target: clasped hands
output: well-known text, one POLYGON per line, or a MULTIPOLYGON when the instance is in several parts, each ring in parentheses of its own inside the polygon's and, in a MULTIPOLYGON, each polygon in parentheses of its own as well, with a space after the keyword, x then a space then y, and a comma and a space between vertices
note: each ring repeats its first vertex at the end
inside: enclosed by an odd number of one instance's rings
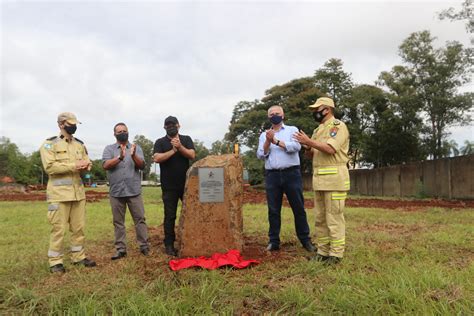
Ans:
POLYGON ((270 143, 275 144, 277 141, 275 137, 275 131, 271 129, 270 129, 266 131, 266 140, 270 143))
MULTIPOLYGON (((121 149, 119 159, 122 160, 123 160, 126 154, 126 145, 121 145, 121 149)), ((135 155, 136 151, 136 144, 132 144, 131 147, 130 151, 130 155, 133 157, 135 155)))
POLYGON ((176 137, 171 139, 171 144, 173 147, 173 151, 176 152, 180 149, 182 145, 180 141, 179 137, 176 137))
POLYGON ((85 170, 90 171, 92 166, 92 164, 89 160, 85 160, 81 159, 76 161, 76 169, 79 170, 85 170))

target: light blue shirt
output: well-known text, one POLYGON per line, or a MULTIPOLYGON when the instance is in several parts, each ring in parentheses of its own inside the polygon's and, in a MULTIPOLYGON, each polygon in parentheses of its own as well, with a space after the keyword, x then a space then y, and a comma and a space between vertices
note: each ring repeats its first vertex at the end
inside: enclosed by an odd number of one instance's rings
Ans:
POLYGON ((265 155, 263 147, 266 139, 266 133, 262 132, 259 138, 259 143, 257 153, 257 158, 265 161, 265 170, 285 169, 291 167, 300 165, 299 152, 301 148, 300 143, 294 140, 293 135, 299 130, 295 127, 282 124, 281 129, 275 133, 275 137, 277 140, 284 141, 286 149, 275 145, 276 144, 270 144, 269 152, 265 155))

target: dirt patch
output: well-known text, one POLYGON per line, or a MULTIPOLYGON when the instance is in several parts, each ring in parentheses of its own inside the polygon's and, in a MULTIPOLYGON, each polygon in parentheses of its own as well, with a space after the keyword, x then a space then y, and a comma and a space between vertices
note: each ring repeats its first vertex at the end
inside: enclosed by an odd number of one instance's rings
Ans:
POLYGON ((443 289, 434 289, 429 291, 425 293, 425 297, 426 297, 434 301, 439 301, 446 300, 448 304, 452 304, 454 303, 463 297, 462 289, 458 286, 453 285, 449 285, 447 288, 443 289))
MULTIPOLYGON (((377 199, 373 198, 361 199, 354 199, 348 198, 346 201, 346 206, 351 207, 376 208, 393 209, 400 209, 406 211, 414 211, 427 208, 434 208, 434 207, 455 209, 474 208, 474 200, 444 200, 440 199, 422 200, 413 200, 377 199)), ((244 191, 244 203, 255 204, 266 204, 266 197, 265 192, 248 189, 244 191)), ((311 199, 305 199, 305 208, 314 208, 314 201, 311 199)), ((284 196, 283 203, 284 206, 289 207, 288 200, 284 196)))
MULTIPOLYGON (((15 192, 4 192, 0 193, 0 201, 46 201, 46 192, 36 191, 27 191, 23 193, 15 192)), ((100 200, 108 198, 108 192, 97 191, 88 190, 86 193, 86 198, 87 202, 96 202, 100 200)))
POLYGON ((369 225, 358 226, 355 230, 361 232, 383 232, 387 233, 391 235, 409 235, 427 230, 428 227, 425 225, 413 224, 415 225, 407 225, 389 222, 385 223, 377 223, 369 225))

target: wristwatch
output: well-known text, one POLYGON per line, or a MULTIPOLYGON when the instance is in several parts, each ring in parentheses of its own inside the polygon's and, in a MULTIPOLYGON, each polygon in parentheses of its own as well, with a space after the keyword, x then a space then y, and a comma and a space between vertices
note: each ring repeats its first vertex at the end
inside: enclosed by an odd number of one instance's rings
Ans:
POLYGON ((123 161, 123 157, 120 156, 120 154, 117 158, 121 161, 123 161))
POLYGON ((279 146, 280 140, 277 140, 276 144, 274 145, 279 146))

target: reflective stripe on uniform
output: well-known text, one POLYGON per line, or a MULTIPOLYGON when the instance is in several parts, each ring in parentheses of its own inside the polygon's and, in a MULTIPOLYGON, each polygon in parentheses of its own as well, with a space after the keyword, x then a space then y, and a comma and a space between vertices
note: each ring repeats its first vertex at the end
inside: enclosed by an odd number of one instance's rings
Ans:
POLYGON ((337 245, 335 246, 340 245, 345 245, 345 239, 339 239, 341 240, 337 240, 331 241, 331 245, 337 245))
POLYGON ((337 168, 319 168, 318 171, 318 175, 333 174, 337 174, 337 168))
POLYGON ((48 211, 55 211, 59 209, 59 204, 49 204, 48 207, 48 211))
POLYGON ((346 199, 347 195, 347 193, 332 193, 331 196, 332 200, 342 200, 346 199))
POLYGON ((345 180, 344 185, 346 188, 350 188, 350 181, 346 181, 345 180))
POLYGON ((71 251, 74 252, 78 252, 82 250, 83 248, 83 246, 71 246, 71 251))
POLYGON ((73 184, 73 180, 71 179, 57 179, 52 181, 54 187, 55 186, 71 185, 73 184))
POLYGON ((329 244, 330 242, 330 238, 328 237, 318 237, 317 240, 318 244, 329 244))
POLYGON ((62 254, 62 253, 51 250, 48 250, 48 257, 52 258, 61 256, 62 254))

